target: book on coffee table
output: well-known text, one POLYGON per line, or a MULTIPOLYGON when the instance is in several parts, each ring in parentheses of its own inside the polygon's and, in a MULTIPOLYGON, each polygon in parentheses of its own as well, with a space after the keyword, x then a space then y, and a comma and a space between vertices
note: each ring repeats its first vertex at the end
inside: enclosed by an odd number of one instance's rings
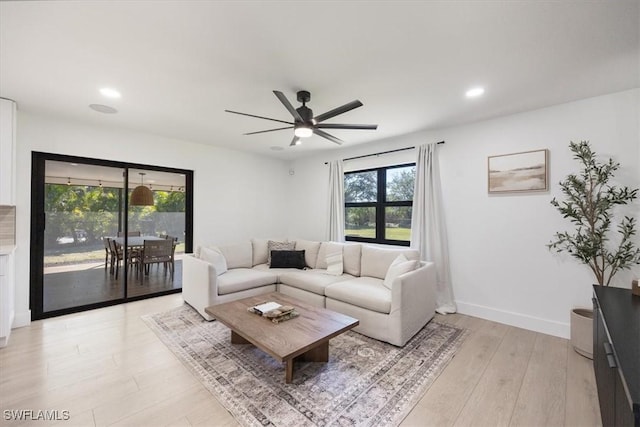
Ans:
POLYGON ((268 312, 279 308, 281 305, 275 302, 265 302, 252 307, 251 306, 252 311, 258 314, 262 315, 268 312))
POLYGON ((299 313, 295 311, 295 307, 288 305, 283 305, 273 302, 265 302, 267 303, 262 303, 255 306, 248 307, 247 310, 253 313, 258 314, 269 319, 274 323, 279 323, 299 316, 299 313))

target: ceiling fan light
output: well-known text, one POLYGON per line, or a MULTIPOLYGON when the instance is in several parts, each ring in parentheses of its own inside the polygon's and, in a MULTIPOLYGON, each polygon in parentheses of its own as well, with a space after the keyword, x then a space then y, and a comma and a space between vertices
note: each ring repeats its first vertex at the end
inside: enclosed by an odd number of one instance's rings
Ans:
POLYGON ((300 127, 296 127, 294 131, 294 135, 299 138, 306 138, 312 136, 313 132, 312 128, 305 126, 298 126, 300 127))

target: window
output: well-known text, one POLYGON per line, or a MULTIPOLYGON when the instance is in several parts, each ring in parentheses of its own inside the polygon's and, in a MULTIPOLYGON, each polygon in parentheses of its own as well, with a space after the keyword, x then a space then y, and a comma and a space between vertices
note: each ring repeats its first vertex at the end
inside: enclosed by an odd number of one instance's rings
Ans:
POLYGON ((345 173, 345 239, 351 241, 390 244, 406 246, 410 245, 412 202, 415 177, 415 164, 400 165, 345 173))

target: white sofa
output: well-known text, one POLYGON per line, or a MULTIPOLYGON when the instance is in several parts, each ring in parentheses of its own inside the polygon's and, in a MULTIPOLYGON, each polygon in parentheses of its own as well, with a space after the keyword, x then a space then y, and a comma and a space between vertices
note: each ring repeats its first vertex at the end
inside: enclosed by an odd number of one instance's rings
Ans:
MULTIPOLYGON (((418 251, 405 248, 386 248, 359 244, 297 240, 288 243, 296 250, 304 250, 306 269, 284 268, 272 268, 268 265, 269 239, 252 239, 252 241, 230 246, 202 247, 183 258, 183 300, 194 308, 207 320, 214 320, 203 311, 209 306, 251 296, 277 291, 297 298, 310 304, 327 308, 353 317, 361 321, 355 331, 370 337, 401 347, 435 315, 435 266, 431 263, 420 262, 418 251), (342 253, 342 271, 336 267, 336 253, 342 253), (331 269, 333 274, 328 274, 327 255, 333 255, 331 269)), ((285 239, 271 239, 281 242, 285 239)))

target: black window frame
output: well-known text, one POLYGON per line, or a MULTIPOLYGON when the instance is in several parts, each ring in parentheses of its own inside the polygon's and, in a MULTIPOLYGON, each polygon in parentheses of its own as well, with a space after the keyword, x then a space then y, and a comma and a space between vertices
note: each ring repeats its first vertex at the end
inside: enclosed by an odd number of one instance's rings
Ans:
POLYGON ((386 181, 387 171, 392 169, 416 166, 416 163, 405 163, 403 164, 374 168, 352 171, 344 173, 344 179, 346 180, 347 175, 361 173, 377 171, 377 201, 373 202, 345 202, 345 210, 344 217, 346 226, 346 210, 350 207, 374 207, 376 214, 376 238, 370 238, 355 236, 348 236, 345 229, 345 240, 354 242, 384 244, 388 245, 405 246, 410 246, 410 241, 386 239, 384 238, 386 229, 385 214, 387 207, 402 207, 406 206, 413 207, 413 200, 409 201, 386 201, 386 181))

